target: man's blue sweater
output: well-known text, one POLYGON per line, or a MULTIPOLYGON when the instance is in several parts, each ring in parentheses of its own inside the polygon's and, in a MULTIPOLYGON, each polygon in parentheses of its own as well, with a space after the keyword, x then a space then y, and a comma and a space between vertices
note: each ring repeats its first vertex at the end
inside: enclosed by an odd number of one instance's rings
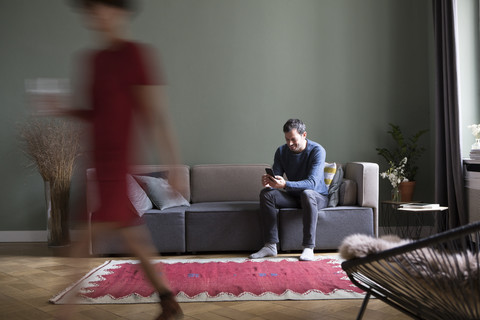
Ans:
POLYGON ((286 191, 290 192, 295 194, 307 189, 316 191, 321 194, 328 195, 328 189, 324 181, 324 170, 326 154, 325 149, 319 144, 313 141, 307 139, 307 147, 300 153, 293 153, 286 144, 279 147, 275 154, 273 168, 275 175, 283 176, 285 173, 288 180, 286 183, 286 191))

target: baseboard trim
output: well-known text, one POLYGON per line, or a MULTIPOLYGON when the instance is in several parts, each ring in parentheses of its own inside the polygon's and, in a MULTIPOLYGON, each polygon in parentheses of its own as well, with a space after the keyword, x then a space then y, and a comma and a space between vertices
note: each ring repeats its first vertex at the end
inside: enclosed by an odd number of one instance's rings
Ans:
MULTIPOLYGON (((7 243, 12 242, 47 242, 47 230, 32 230, 30 231, 0 231, 0 243, 3 242, 7 243)), ((81 238, 81 231, 77 230, 70 230, 70 236, 71 240, 77 240, 81 238)))
MULTIPOLYGON (((34 231, 0 231, 0 242, 47 242, 47 230, 36 230, 34 231)), ((77 230, 72 230, 70 235, 73 240, 79 238, 79 234, 77 230)), ((429 231, 430 231, 428 227, 422 229, 421 237, 424 237, 430 235, 429 231)), ((381 236, 386 234, 384 227, 379 227, 379 235, 381 236)))
POLYGON ((47 242, 47 230, 33 230, 31 231, 0 231, 0 242, 47 242))

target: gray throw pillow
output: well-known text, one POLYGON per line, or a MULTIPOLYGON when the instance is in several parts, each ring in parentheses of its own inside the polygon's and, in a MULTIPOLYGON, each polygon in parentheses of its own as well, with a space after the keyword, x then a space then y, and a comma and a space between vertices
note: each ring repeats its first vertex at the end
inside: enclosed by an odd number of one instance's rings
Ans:
POLYGON ((339 199, 339 204, 342 205, 346 206, 351 205, 356 205, 357 203, 357 185, 355 181, 347 179, 343 179, 343 181, 340 186, 339 199))
POLYGON ((135 175, 140 176, 148 176, 158 178, 162 178, 168 180, 168 171, 155 171, 157 172, 139 173, 135 173, 135 175))
POLYGON ((172 188, 165 179, 161 178, 157 178, 148 176, 143 176, 135 175, 133 176, 143 189, 146 193, 156 208, 161 210, 173 207, 182 206, 190 206, 190 203, 179 193, 172 188))
POLYGON ((328 205, 326 206, 331 207, 335 207, 338 205, 339 201, 339 196, 340 186, 342 182, 343 176, 343 170, 342 168, 338 163, 337 166, 336 172, 332 180, 332 182, 329 188, 328 205))
POLYGON ((145 192, 135 179, 128 173, 127 178, 128 197, 130 201, 136 210, 139 216, 141 216, 148 210, 152 209, 153 205, 147 194, 145 192))

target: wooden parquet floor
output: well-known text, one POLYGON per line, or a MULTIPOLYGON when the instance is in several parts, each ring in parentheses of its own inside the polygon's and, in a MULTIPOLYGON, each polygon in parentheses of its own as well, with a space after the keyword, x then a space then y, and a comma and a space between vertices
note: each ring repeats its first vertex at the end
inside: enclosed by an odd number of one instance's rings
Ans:
MULTIPOLYGON (((53 305, 48 302, 51 297, 85 274, 89 270, 99 265, 110 258, 103 257, 83 258, 69 258, 52 251, 43 243, 0 243, 0 320, 32 319, 36 320, 55 319, 65 306, 53 305)), ((232 302, 183 303, 182 307, 184 311, 186 320, 196 319, 203 320, 221 320, 226 319, 249 320, 324 319, 356 319, 362 300, 349 300, 284 301, 232 302)), ((85 320, 98 319, 107 320, 112 319, 154 319, 160 313, 160 307, 155 304, 130 304, 126 305, 83 305, 75 307, 71 319, 85 320)), ((372 320, 377 319, 390 319, 395 320, 408 319, 410 318, 380 301, 373 299, 369 303, 364 319, 372 320)), ((215 255, 201 256, 196 257, 209 258, 220 256, 215 255)), ((193 256, 179 256, 183 258, 190 258, 193 256)), ((170 258, 179 258, 178 255, 170 258)))

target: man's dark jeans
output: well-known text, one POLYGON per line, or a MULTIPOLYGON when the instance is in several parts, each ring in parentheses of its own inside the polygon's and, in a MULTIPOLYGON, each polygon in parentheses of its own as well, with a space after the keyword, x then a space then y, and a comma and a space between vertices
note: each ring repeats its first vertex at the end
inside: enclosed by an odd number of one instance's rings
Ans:
POLYGON ((282 190, 270 188, 264 188, 260 194, 260 209, 262 229, 263 231, 264 243, 279 243, 278 230, 278 213, 280 208, 303 208, 303 241, 302 246, 310 248, 315 248, 316 227, 318 218, 318 210, 326 207, 328 203, 328 197, 312 190, 303 190, 298 197, 282 190))

